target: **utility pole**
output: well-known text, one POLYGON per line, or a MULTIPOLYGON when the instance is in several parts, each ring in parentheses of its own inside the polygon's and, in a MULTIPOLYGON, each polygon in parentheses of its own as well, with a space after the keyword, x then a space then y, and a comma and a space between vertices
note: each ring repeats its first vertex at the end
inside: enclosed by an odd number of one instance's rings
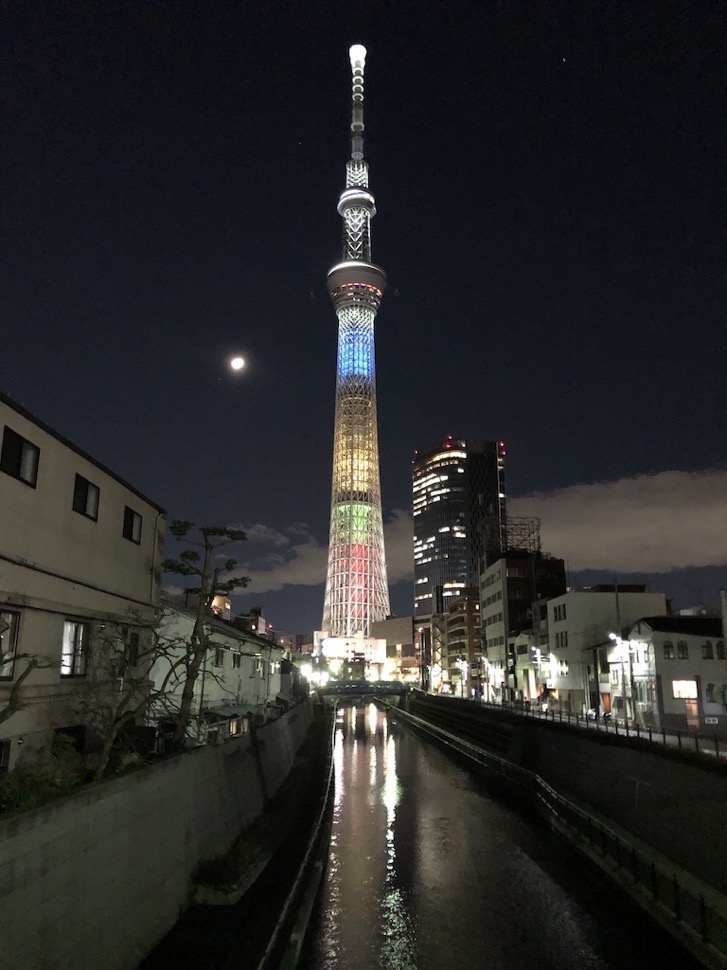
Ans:
POLYGON ((614 581, 615 601, 617 625, 617 642, 619 649, 621 665, 621 686, 623 710, 626 732, 628 733, 629 722, 628 718, 625 667, 623 652, 623 643, 621 635, 622 630, 618 582, 615 576, 614 581))

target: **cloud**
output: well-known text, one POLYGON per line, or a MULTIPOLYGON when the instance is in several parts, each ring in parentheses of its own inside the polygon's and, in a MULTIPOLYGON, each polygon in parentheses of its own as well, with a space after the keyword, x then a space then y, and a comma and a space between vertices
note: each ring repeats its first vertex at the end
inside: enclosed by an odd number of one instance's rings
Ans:
POLYGON ((651 475, 640 475, 615 481, 576 485, 546 493, 536 493, 509 500, 509 514, 519 516, 536 516, 540 518, 543 549, 565 559, 569 570, 606 569, 620 572, 664 573, 683 568, 724 565, 727 561, 727 469, 710 469, 696 472, 666 471, 651 475))
MULTIPOLYGON (((536 493, 508 500, 510 515, 540 517, 543 550, 565 559, 569 571, 602 570, 617 573, 665 573, 695 567, 723 566, 727 564, 727 468, 692 472, 669 471, 606 482, 576 485, 545 493, 536 493)), ((241 563, 234 573, 249 575, 252 580, 247 593, 257 595, 290 587, 320 587, 326 580, 328 546, 317 541, 305 524, 297 521, 282 531, 262 524, 242 526, 249 538, 236 549, 241 563)), ((413 525, 410 511, 395 508, 384 525, 388 581, 390 586, 413 582, 413 525)))
MULTIPOLYGON (((255 595, 279 590, 287 586, 320 586, 326 581, 328 546, 317 541, 303 523, 294 523, 284 534, 262 525, 251 526, 246 529, 249 539, 254 535, 263 542, 267 531, 280 538, 274 542, 275 551, 242 563, 240 569, 253 579, 248 591, 255 595)), ((384 525, 388 580, 390 585, 406 580, 411 582, 413 574, 413 532, 411 516, 408 512, 398 509, 393 511, 390 518, 384 525)))
MULTIPOLYGON (((248 543, 263 543, 277 547, 282 547, 290 545, 290 537, 277 530, 265 525, 259 524, 254 524, 247 527, 243 526, 241 527, 246 534, 248 543)), ((294 532, 291 528, 290 532, 294 532)))

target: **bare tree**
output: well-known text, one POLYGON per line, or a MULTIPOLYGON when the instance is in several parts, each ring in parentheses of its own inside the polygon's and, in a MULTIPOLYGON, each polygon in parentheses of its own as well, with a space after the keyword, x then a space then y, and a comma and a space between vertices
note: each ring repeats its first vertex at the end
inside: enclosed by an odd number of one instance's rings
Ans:
POLYGON ((244 588, 250 581, 249 577, 238 575, 230 575, 237 565, 237 559, 228 559, 218 565, 220 549, 246 539, 246 535, 243 531, 226 527, 199 526, 187 521, 172 521, 168 530, 173 536, 191 548, 186 548, 175 558, 166 559, 162 565, 165 571, 196 579, 198 584, 189 588, 188 592, 196 597, 196 616, 184 659, 185 677, 180 706, 175 719, 174 742, 181 744, 184 740, 191 715, 195 684, 205 657, 213 647, 210 630, 206 623, 216 596, 227 595, 237 589, 244 588))
POLYGON ((94 780, 100 780, 107 770, 113 749, 123 734, 149 711, 162 709, 173 693, 173 682, 184 662, 184 645, 181 640, 164 635, 163 617, 147 621, 131 611, 128 623, 104 623, 99 632, 94 653, 92 676, 82 697, 78 702, 77 711, 102 742, 102 746, 94 772, 94 780), (162 678, 154 683, 150 678, 151 668, 164 658, 169 666, 162 678))
POLYGON ((46 656, 33 655, 26 653, 15 653, 15 632, 10 623, 0 613, 0 672, 20 661, 26 661, 25 665, 19 675, 14 678, 9 694, 0 701, 0 724, 11 718, 16 713, 29 705, 22 695, 22 687, 34 669, 44 669, 54 666, 50 658, 46 656))

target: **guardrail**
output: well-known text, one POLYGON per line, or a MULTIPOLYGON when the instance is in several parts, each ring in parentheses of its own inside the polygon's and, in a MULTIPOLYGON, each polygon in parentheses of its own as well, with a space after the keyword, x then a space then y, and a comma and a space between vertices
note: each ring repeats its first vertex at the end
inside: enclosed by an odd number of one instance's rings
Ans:
POLYGON ((297 966, 311 914, 327 860, 332 814, 332 805, 335 789, 333 751, 336 727, 335 707, 331 716, 331 729, 328 744, 327 774, 324 793, 321 800, 321 807, 304 856, 291 889, 283 905, 282 910, 265 951, 256 970, 292 970, 297 966))
POLYGON ((628 892, 634 901, 648 911, 662 926, 688 946, 708 967, 727 968, 727 899, 674 866, 654 851, 639 847, 604 823, 561 795, 534 772, 519 766, 417 716, 392 708, 396 717, 491 772, 510 785, 517 787, 549 823, 628 892))
POLYGON ((636 738, 660 745, 723 758, 727 758, 727 739, 721 738, 716 734, 706 734, 695 732, 668 731, 664 728, 638 724, 638 719, 627 724, 623 719, 613 718, 605 721, 577 714, 571 714, 551 709, 544 711, 508 703, 497 704, 479 701, 471 702, 479 707, 495 710, 504 710, 521 716, 533 718, 553 723, 564 723, 587 729, 601 731, 619 736, 636 738))

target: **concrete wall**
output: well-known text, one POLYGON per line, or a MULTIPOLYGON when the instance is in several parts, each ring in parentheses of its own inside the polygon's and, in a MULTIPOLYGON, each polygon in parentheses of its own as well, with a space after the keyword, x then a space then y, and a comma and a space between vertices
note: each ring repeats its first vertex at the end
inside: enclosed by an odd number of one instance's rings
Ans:
POLYGON ((663 756, 657 748, 596 733, 480 708, 470 702, 430 696, 423 700, 420 696, 410 702, 411 713, 454 730, 449 717, 459 715, 477 720, 474 726, 470 720, 467 738, 502 757, 538 774, 561 795, 615 822, 674 862, 723 893, 727 893, 727 827, 724 823, 724 806, 727 802, 727 767, 711 760, 707 769, 685 757, 680 761, 675 750, 663 756))
POLYGON ((597 743, 590 731, 587 737, 578 732, 524 720, 512 740, 512 751, 519 754, 518 763, 536 772, 561 794, 586 804, 623 827, 683 868, 707 882, 723 894, 727 892, 727 827, 724 823, 724 806, 727 801, 727 775, 624 744, 597 743))
POLYGON ((129 775, 84 788, 76 795, 0 822, 0 938, 3 942, 0 964, 20 970, 132 970, 173 925, 188 902, 193 871, 201 860, 225 853, 241 830, 262 812, 266 799, 281 786, 313 718, 309 704, 302 704, 249 736, 198 749, 129 775))

